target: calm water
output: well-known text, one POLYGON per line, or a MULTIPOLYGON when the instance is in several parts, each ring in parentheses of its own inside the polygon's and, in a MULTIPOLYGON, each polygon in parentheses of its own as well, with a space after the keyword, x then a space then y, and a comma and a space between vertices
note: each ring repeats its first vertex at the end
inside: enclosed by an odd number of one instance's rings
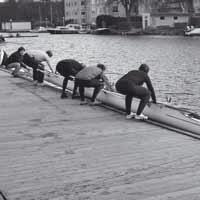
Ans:
MULTIPOLYGON (((109 71, 123 74, 133 69, 137 69, 141 63, 147 63, 151 68, 150 74, 159 101, 165 102, 166 96, 171 96, 173 104, 189 108, 200 113, 200 37, 186 38, 188 37, 140 36, 106 36, 84 35, 60 35, 40 34, 38 38, 11 38, 7 39, 7 44, 3 46, 8 53, 13 51, 20 46, 23 46, 27 49, 53 50, 54 55, 52 59, 52 63, 54 67, 59 60, 69 58, 73 58, 88 65, 103 63, 107 65, 109 71)), ((108 75, 113 81, 119 78, 119 75, 108 75)))

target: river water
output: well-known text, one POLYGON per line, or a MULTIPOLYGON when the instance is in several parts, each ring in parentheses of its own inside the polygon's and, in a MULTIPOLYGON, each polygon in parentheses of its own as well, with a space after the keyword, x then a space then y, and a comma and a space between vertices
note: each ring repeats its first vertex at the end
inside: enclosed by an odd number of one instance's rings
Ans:
POLYGON ((23 46, 27 49, 38 49, 45 50, 52 49, 54 56, 50 59, 54 67, 60 59, 72 58, 84 63, 87 65, 93 65, 98 63, 102 63, 106 65, 109 72, 118 73, 120 74, 109 74, 109 78, 113 81, 117 80, 121 75, 133 69, 137 69, 141 63, 147 63, 150 67, 150 76, 155 89, 158 101, 165 102, 167 96, 172 98, 172 104, 188 108, 196 112, 200 113, 200 37, 164 36, 103 36, 79 34, 80 35, 51 35, 47 33, 45 34, 39 34, 39 37, 33 38, 8 38, 7 43, 2 45, 5 50, 9 53, 16 50, 19 46, 23 46))

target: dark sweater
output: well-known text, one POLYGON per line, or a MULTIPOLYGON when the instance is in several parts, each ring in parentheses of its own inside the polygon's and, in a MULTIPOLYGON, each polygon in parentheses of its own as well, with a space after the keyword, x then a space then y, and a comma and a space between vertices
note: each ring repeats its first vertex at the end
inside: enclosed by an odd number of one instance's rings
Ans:
POLYGON ((69 59, 64 59, 66 60, 62 60, 57 64, 56 68, 58 72, 61 71, 62 71, 63 74, 67 74, 75 76, 78 72, 82 70, 83 68, 82 64, 76 61, 77 60, 69 59))
POLYGON ((147 73, 146 73, 142 71, 137 70, 133 70, 131 71, 126 74, 121 78, 117 81, 120 82, 128 81, 140 86, 144 84, 145 82, 148 88, 151 92, 151 96, 153 101, 156 102, 156 98, 153 86, 152 85, 151 81, 147 73))
POLYGON ((20 54, 17 50, 16 52, 12 53, 8 58, 5 63, 6 66, 12 63, 18 62, 18 63, 22 64, 23 62, 23 56, 21 55, 20 54))

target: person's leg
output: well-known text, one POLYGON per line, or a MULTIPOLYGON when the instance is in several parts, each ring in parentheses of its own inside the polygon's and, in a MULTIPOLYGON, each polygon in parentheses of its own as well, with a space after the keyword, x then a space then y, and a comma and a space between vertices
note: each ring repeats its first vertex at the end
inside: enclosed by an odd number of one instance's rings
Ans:
POLYGON ((65 77, 63 81, 62 90, 61 98, 67 98, 68 97, 66 92, 65 92, 68 82, 68 77, 65 77))
POLYGON ((131 95, 126 95, 125 100, 126 114, 129 115, 131 114, 131 107, 133 96, 131 95))
POLYGON ((94 79, 90 81, 88 85, 88 87, 93 87, 94 89, 93 95, 91 101, 92 102, 94 103, 96 99, 96 98, 103 87, 104 85, 101 81, 97 79, 94 79))
POLYGON ((37 69, 38 65, 37 64, 34 60, 35 59, 31 58, 28 54, 25 54, 23 60, 24 63, 33 69, 33 78, 34 84, 37 84, 38 80, 37 82, 37 69))
POLYGON ((12 74, 14 77, 18 76, 18 74, 21 68, 20 63, 16 62, 14 63, 10 63, 7 67, 7 69, 10 69, 14 68, 14 72, 13 70, 12 74))
POLYGON ((95 102, 96 98, 101 90, 103 88, 100 86, 96 86, 94 89, 93 95, 91 101, 94 102, 95 102))
POLYGON ((141 86, 136 86, 135 89, 134 96, 140 99, 140 101, 137 111, 136 115, 137 114, 138 115, 142 115, 141 114, 143 111, 150 98, 150 91, 147 89, 141 86))
POLYGON ((131 110, 132 100, 134 96, 135 95, 133 95, 135 91, 134 90, 135 85, 131 82, 126 80, 124 81, 119 81, 116 83, 116 87, 117 91, 124 95, 126 95, 125 100, 126 116, 127 119, 129 119, 133 118, 136 114, 137 113, 132 113, 131 110))
POLYGON ((43 73, 39 71, 37 71, 37 79, 38 83, 43 83, 44 79, 44 73, 43 73))
POLYGON ((84 91, 84 86, 80 85, 82 86, 79 86, 79 90, 81 101, 82 102, 86 101, 85 100, 84 91))
POLYGON ((140 115, 143 111, 146 105, 149 101, 150 97, 150 94, 147 90, 147 94, 145 96, 141 97, 141 100, 139 106, 137 110, 137 115, 140 115))
MULTIPOLYGON (((38 83, 43 83, 44 79, 44 73, 40 71, 37 70, 36 74, 37 72, 37 79, 38 83)), ((44 66, 39 64, 38 63, 37 69, 42 70, 44 70, 44 66)))
POLYGON ((34 67, 33 70, 33 81, 37 81, 37 68, 34 67))
POLYGON ((74 86, 73 91, 72 98, 76 98, 77 93, 78 85, 77 81, 74 81, 74 86))
POLYGON ((88 104, 87 100, 86 102, 85 99, 84 93, 85 87, 88 87, 89 81, 81 80, 77 80, 77 85, 78 83, 79 90, 81 101, 80 105, 84 105, 88 104))

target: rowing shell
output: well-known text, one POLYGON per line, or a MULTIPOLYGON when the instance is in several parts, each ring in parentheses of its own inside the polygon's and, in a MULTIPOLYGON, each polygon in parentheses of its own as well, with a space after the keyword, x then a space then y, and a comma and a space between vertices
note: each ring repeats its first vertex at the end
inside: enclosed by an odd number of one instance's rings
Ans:
POLYGON ((1 48, 0 50, 0 65, 2 65, 4 58, 4 52, 1 48))
MULTIPOLYGON (((144 110, 144 114, 148 116, 149 118, 150 119, 156 122, 167 125, 171 127, 191 133, 200 135, 200 116, 187 110, 178 108, 161 103, 157 103, 157 104, 152 103, 147 106, 146 106, 144 110)), ((120 94, 116 92, 113 92, 103 89, 98 96, 97 99, 98 100, 107 105, 111 107, 116 108, 121 110, 125 110, 125 96, 120 94)), ((52 73, 46 72, 45 80, 59 87, 62 87, 63 77, 52 73)), ((139 102, 136 98, 134 101, 132 105, 132 112, 136 112, 139 102)), ((85 91, 85 95, 90 98, 92 97, 93 89, 89 88, 88 87, 85 91)), ((73 82, 68 83, 68 89, 71 90, 73 89, 73 82)))

